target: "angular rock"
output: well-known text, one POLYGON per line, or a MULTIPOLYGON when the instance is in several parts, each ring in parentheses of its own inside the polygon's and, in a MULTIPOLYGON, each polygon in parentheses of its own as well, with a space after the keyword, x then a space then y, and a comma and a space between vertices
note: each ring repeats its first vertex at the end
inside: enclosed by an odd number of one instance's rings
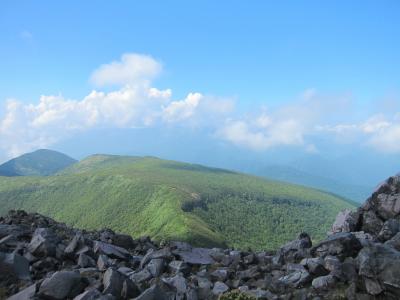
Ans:
POLYGON ((151 277, 152 279, 152 274, 146 269, 144 269, 142 270, 129 275, 129 277, 132 281, 136 283, 140 283, 144 281, 149 280, 151 277))
POLYGON ((32 237, 31 241, 28 247, 29 252, 36 256, 41 257, 56 256, 56 250, 57 244, 59 240, 52 230, 48 228, 37 228, 34 233, 32 237))
POLYGON ((154 285, 147 289, 141 294, 137 297, 133 299, 137 300, 169 300, 165 292, 157 285, 154 285))
POLYGON ((153 259, 170 259, 172 258, 172 254, 169 248, 162 248, 162 249, 155 251, 152 249, 150 249, 142 259, 140 263, 140 268, 144 268, 145 265, 153 259))
POLYGON ((384 242, 391 239, 393 237, 400 231, 400 221, 395 219, 388 219, 383 225, 378 235, 378 239, 383 242, 384 242))
POLYGON ((171 273, 176 273, 180 272, 184 274, 188 274, 190 271, 190 266, 186 263, 182 261, 174 260, 169 263, 168 268, 171 273))
POLYGON ((217 296, 218 296, 230 290, 229 289, 229 288, 225 283, 217 281, 217 283, 216 281, 212 290, 212 293, 217 296))
POLYGON ((108 267, 112 265, 112 264, 108 256, 101 254, 103 255, 99 255, 97 262, 97 265, 98 269, 103 271, 107 269, 108 267))
POLYGON ((124 279, 125 279, 123 275, 114 269, 110 268, 104 273, 103 278, 103 284, 104 288, 102 293, 105 294, 110 294, 116 297, 120 297, 123 285, 124 279))
POLYGON ((16 294, 13 295, 6 300, 28 300, 33 299, 35 294, 36 294, 37 288, 37 284, 35 283, 26 288, 16 294))
POLYGON ((331 233, 348 232, 358 231, 358 226, 360 217, 360 213, 359 211, 353 212, 349 209, 346 209, 340 212, 339 212, 331 229, 331 233))
POLYGON ((4 253, 0 252, 0 280, 5 278, 9 276, 13 276, 16 278, 23 280, 29 280, 30 278, 29 265, 29 261, 24 257, 14 253, 4 253))
POLYGON ((78 261, 78 265, 83 268, 92 267, 96 266, 96 263, 94 259, 87 255, 83 253, 82 252, 79 256, 78 261))
POLYGON ((328 275, 324 276, 321 276, 314 279, 313 279, 312 283, 312 287, 317 290, 326 290, 330 289, 334 287, 336 283, 336 280, 334 276, 332 275, 328 275))
POLYGON ((301 264, 306 267, 311 274, 315 276, 323 276, 328 274, 330 272, 329 271, 325 269, 324 265, 325 263, 324 259, 320 257, 315 257, 317 258, 306 258, 301 261, 301 264))
POLYGON ((124 299, 130 299, 136 297, 140 295, 140 290, 136 284, 132 281, 130 279, 126 278, 123 283, 121 293, 121 297, 124 299))
POLYGON ((94 300, 98 299, 103 295, 96 289, 90 289, 80 294, 73 299, 74 300, 94 300))
POLYGON ((84 289, 85 285, 80 274, 76 272, 70 271, 61 271, 54 273, 51 277, 44 280, 39 289, 39 296, 52 299, 58 299, 73 298, 81 293, 84 289))
POLYGON ((165 266, 165 260, 162 258, 155 258, 150 261, 146 267, 153 277, 157 277, 161 275, 163 273, 165 266))
POLYGON ((323 241, 311 249, 312 255, 320 257, 324 257, 328 255, 337 256, 343 259, 346 257, 352 257, 356 256, 359 251, 362 247, 360 241, 351 233, 337 233, 333 234, 323 241))
POLYGON ((312 278, 310 274, 306 271, 297 271, 280 278, 279 281, 285 285, 290 287, 297 288, 302 287, 306 284, 310 282, 312 278))
POLYGON ((178 256, 181 260, 189 264, 200 265, 207 265, 215 263, 214 259, 210 256, 211 249, 201 248, 191 248, 189 249, 177 249, 172 251, 174 255, 178 256))
POLYGON ((125 260, 129 259, 131 255, 130 254, 126 249, 110 244, 98 241, 96 241, 94 245, 94 252, 99 254, 103 254, 106 255, 111 258, 115 258, 125 260))

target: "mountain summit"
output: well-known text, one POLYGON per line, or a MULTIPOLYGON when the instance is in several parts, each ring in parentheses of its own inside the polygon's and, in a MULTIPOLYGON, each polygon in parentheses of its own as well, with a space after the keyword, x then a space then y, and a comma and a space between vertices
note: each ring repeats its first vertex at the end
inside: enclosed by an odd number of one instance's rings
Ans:
POLYGON ((11 177, 16 176, 45 176, 52 175, 65 168, 75 163, 76 160, 62 153, 56 151, 44 149, 39 150, 25 154, 10 160, 1 165, 0 166, 0 176, 7 176, 11 177))

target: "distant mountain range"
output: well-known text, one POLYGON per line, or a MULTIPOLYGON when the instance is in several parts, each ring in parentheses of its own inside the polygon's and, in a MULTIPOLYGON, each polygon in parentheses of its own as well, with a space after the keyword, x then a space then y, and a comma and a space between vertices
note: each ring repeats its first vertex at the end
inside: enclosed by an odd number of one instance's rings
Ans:
POLYGON ((188 241, 196 245, 209 246, 226 246, 257 249, 274 248, 293 238, 301 231, 307 231, 315 240, 322 239, 339 210, 346 208, 354 208, 355 204, 336 195, 305 187, 248 175, 227 170, 149 157, 115 156, 109 155, 93 155, 79 162, 53 151, 41 150, 15 159, 3 165, 15 167, 6 169, 15 171, 7 174, 19 175, 11 177, 0 177, 0 215, 11 209, 21 208, 46 214, 74 226, 90 229, 107 227, 136 236, 147 235, 158 240, 173 239, 188 241))
POLYGON ((0 166, 0 176, 32 176, 34 175, 45 176, 54 174, 63 169, 75 163, 76 160, 62 153, 55 151, 45 149, 41 149, 34 152, 25 154, 18 157, 10 160, 0 166))

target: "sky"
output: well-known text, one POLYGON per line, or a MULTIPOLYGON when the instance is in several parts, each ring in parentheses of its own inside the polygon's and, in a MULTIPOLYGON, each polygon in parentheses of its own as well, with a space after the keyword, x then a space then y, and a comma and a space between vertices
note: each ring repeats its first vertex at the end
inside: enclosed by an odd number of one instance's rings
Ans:
POLYGON ((169 158, 218 164, 219 159, 240 159, 245 156, 289 162, 295 156, 317 156, 332 159, 357 152, 362 157, 394 158, 400 153, 400 1, 117 1, 5 1, 0 2, 0 161, 40 148, 51 148, 67 152, 79 158, 91 153, 108 152, 123 154, 158 155, 169 158))

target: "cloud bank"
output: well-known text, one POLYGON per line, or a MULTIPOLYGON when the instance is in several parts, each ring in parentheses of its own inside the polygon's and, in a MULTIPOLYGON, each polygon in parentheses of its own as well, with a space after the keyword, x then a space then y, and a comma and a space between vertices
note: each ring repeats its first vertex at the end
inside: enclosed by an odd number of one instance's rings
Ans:
POLYGON ((5 100, 5 113, 0 118, 0 151, 11 157, 38 148, 48 147, 79 132, 96 128, 134 128, 164 126, 205 127, 210 128, 214 133, 215 138, 233 145, 259 151, 263 151, 275 147, 285 146, 300 147, 307 152, 318 152, 318 146, 313 143, 314 137, 321 135, 354 143, 359 143, 383 152, 400 153, 400 113, 390 115, 379 113, 357 122, 339 122, 343 117, 345 111, 349 111, 348 105, 351 101, 351 95, 323 95, 312 89, 307 90, 295 99, 274 109, 262 108, 247 112, 237 112, 234 99, 205 95, 197 91, 190 91, 184 99, 174 99, 172 89, 160 90, 153 86, 153 80, 162 73, 163 67, 159 61, 148 55, 129 53, 124 55, 117 61, 102 65, 91 74, 90 81, 96 88, 113 87, 113 91, 106 92, 99 90, 94 90, 81 99, 68 99, 61 95, 43 95, 36 103, 23 103, 15 99, 5 100))

